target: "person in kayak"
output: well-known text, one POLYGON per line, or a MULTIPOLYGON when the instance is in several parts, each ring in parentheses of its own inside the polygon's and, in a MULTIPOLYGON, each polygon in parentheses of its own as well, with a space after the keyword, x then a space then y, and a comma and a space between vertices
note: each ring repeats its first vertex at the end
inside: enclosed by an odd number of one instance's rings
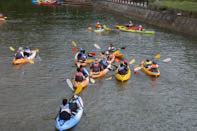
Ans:
POLYGON ((139 29, 137 30, 142 31, 144 30, 142 26, 143 25, 139 25, 139 29))
POLYGON ((112 53, 116 51, 116 48, 114 47, 112 42, 111 41, 110 46, 108 49, 109 52, 112 53))
POLYGON ((133 22, 131 21, 128 22, 130 23, 125 26, 129 28, 130 26, 130 28, 133 27, 133 22))
POLYGON ((101 59, 99 62, 103 69, 106 69, 108 65, 108 63, 107 59, 101 59))
POLYGON ((30 48, 26 47, 24 51, 24 55, 25 57, 29 57, 31 53, 31 52, 30 48))
POLYGON ((77 57, 78 61, 82 62, 82 63, 86 61, 87 59, 87 54, 86 54, 84 49, 80 48, 80 52, 77 57))
POLYGON ((158 72, 158 66, 156 62, 154 61, 153 61, 151 66, 149 68, 150 71, 153 72, 158 72))
POLYGON ((144 66, 145 68, 149 68, 151 65, 152 63, 153 62, 148 59, 147 58, 144 66))
POLYGON ((88 77, 88 73, 86 69, 81 65, 80 66, 80 70, 86 78, 88 77))
POLYGON ((73 95, 71 99, 69 101, 69 107, 71 111, 72 115, 75 115, 77 111, 77 109, 81 109, 82 108, 81 105, 77 99, 78 99, 78 96, 77 95, 73 95))
POLYGON ((77 68, 77 72, 75 74, 75 81, 80 82, 82 82, 85 78, 83 74, 80 70, 80 68, 77 68))
POLYGON ((24 54, 22 46, 21 48, 20 46, 15 54, 15 59, 19 59, 24 58, 24 54))
POLYGON ((125 75, 128 71, 128 66, 127 61, 124 61, 124 62, 120 64, 120 66, 118 70, 118 73, 121 75, 125 75))
POLYGON ((91 65, 90 68, 90 70, 91 68, 93 72, 99 72, 103 70, 103 68, 99 62, 98 58, 97 60, 96 58, 96 62, 91 65))
POLYGON ((59 116, 60 114, 60 119, 63 120, 69 120, 71 117, 71 111, 69 107, 69 105, 67 101, 67 99, 63 99, 62 104, 60 107, 59 116))
POLYGON ((103 27, 98 21, 97 24, 95 26, 96 29, 102 29, 103 27))

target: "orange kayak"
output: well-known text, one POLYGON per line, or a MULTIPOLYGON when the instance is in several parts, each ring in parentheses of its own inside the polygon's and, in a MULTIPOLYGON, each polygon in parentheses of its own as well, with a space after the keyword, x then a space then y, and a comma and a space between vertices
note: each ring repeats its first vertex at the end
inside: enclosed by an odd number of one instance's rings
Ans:
POLYGON ((86 87, 89 83, 89 75, 84 81, 80 82, 75 81, 75 79, 73 79, 72 84, 73 82, 73 87, 76 88, 80 86, 82 86, 82 88, 86 87))
POLYGON ((25 64, 29 62, 29 60, 31 60, 35 58, 36 56, 36 51, 34 50, 30 51, 33 53, 29 56, 30 57, 24 58, 19 59, 13 58, 13 63, 14 65, 25 64))

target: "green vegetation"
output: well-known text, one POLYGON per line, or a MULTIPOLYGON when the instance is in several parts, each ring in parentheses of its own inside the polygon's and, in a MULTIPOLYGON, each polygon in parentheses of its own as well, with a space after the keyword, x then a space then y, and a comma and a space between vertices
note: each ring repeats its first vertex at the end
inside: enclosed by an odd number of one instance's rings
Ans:
POLYGON ((160 0, 159 2, 157 1, 152 2, 151 5, 153 5, 169 9, 176 9, 186 11, 193 12, 197 13, 197 0, 160 0))

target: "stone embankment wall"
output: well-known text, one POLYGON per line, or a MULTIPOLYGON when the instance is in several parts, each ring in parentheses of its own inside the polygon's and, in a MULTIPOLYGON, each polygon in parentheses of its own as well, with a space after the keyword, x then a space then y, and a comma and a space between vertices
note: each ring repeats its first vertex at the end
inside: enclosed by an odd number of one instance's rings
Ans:
POLYGON ((186 17, 174 14, 169 13, 166 11, 159 11, 151 10, 147 8, 132 6, 133 5, 122 4, 104 1, 94 1, 94 6, 101 8, 110 10, 121 13, 123 16, 136 20, 144 22, 150 24, 163 28, 179 32, 185 33, 190 35, 197 36, 197 19, 195 18, 186 17))
POLYGON ((92 5, 92 0, 62 0, 64 3, 64 5, 83 5, 88 6, 92 5))

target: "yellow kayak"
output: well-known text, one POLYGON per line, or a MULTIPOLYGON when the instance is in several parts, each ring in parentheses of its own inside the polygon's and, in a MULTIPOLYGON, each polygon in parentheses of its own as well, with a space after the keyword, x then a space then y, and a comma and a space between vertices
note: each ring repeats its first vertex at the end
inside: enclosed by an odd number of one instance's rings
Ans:
POLYGON ((116 79, 122 82, 129 80, 131 76, 131 71, 129 67, 127 74, 123 75, 120 75, 118 72, 118 67, 116 70, 116 74, 115 75, 116 79))
POLYGON ((122 59, 124 55, 120 53, 120 50, 116 50, 113 54, 115 55, 115 57, 122 59))
POLYGON ((157 68, 157 72, 153 72, 148 69, 150 68, 145 68, 144 66, 144 62, 145 61, 141 62, 141 70, 146 74, 150 76, 157 77, 161 76, 160 75, 160 72, 157 68))

